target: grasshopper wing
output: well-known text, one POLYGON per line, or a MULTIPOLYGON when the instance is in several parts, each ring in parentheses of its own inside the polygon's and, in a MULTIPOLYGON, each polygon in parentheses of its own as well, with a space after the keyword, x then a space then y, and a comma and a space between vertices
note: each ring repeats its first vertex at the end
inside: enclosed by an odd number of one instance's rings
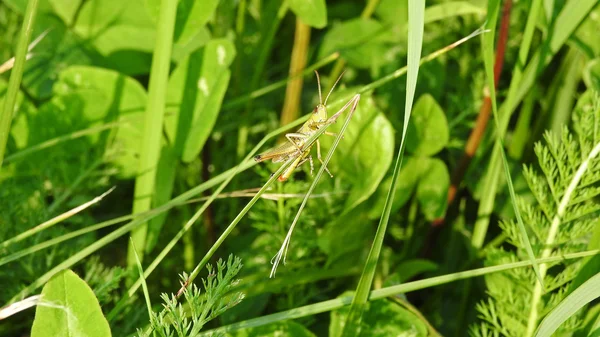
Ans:
POLYGON ((261 154, 255 156, 254 159, 258 162, 260 162, 271 159, 274 163, 281 162, 285 161, 293 155, 299 151, 290 143, 285 143, 281 145, 268 151, 261 154))

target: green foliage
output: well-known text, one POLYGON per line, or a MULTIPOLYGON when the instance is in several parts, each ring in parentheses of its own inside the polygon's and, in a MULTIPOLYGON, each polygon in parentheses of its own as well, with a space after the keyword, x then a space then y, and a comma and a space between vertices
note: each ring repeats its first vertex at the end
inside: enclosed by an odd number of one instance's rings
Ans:
POLYGON ((42 291, 42 303, 38 304, 35 318, 31 332, 31 337, 60 336, 111 337, 111 332, 107 321, 103 315, 99 303, 90 287, 80 278, 70 270, 65 270, 52 278, 44 287, 42 291))
MULTIPOLYGON (((208 276, 203 281, 204 294, 195 284, 188 285, 183 292, 185 300, 185 306, 174 293, 170 296, 165 293, 161 295, 164 309, 157 313, 151 312, 150 325, 155 334, 161 337, 168 337, 175 336, 180 337, 197 336, 206 323, 212 320, 230 308, 238 304, 244 297, 242 293, 228 294, 229 290, 238 282, 235 278, 242 266, 241 259, 230 255, 227 262, 220 259, 216 265, 216 269, 207 263, 208 276)), ((138 336, 150 336, 153 334, 147 331, 138 330, 138 336)), ((186 283, 189 276, 185 273, 180 276, 182 284, 186 283)))
MULTIPOLYGON (((321 336, 341 334, 352 297, 345 296, 362 278, 358 309, 364 309, 360 335, 427 335, 462 336, 477 319, 476 307, 481 309, 485 321, 472 331, 486 335, 532 336, 541 320, 568 319, 558 332, 576 337, 598 334, 598 307, 577 306, 591 299, 571 300, 600 267, 599 256, 555 262, 544 268, 545 289, 537 288, 530 267, 485 276, 489 299, 478 283, 442 284, 483 274, 476 268, 482 261, 501 270, 507 263, 527 260, 508 189, 514 190, 536 257, 554 256, 600 248, 597 200, 599 162, 592 161, 557 221, 556 236, 550 240, 551 227, 575 171, 598 142, 593 90, 600 90, 598 29, 599 1, 513 1, 503 68, 496 91, 501 130, 477 122, 501 30, 503 1, 427 1, 422 16, 409 15, 408 1, 387 0, 305 1, 129 0, 40 0, 31 40, 47 31, 26 62, 21 83, 18 87, 0 179, 0 244, 90 200, 114 186, 115 190, 99 203, 44 230, 0 249, 0 258, 21 256, 0 266, 0 317, 5 305, 36 293, 55 274, 71 267, 84 278, 96 296, 115 336, 131 336, 137 328, 154 327, 156 335, 191 335, 202 329, 207 335, 260 336, 268 335, 321 336), (318 69, 325 92, 344 69, 345 73, 326 106, 330 116, 357 93, 361 101, 328 166, 334 177, 323 176, 308 201, 295 229, 287 256, 274 279, 268 279, 271 258, 278 250, 308 188, 314 180, 307 162, 285 183, 273 183, 257 200, 255 194, 281 163, 247 161, 234 175, 230 172, 260 142, 259 152, 274 145, 283 102, 293 103, 300 116, 310 112, 320 99, 312 69, 318 69), (123 237, 141 224, 147 224, 144 267, 147 302, 157 304, 149 322, 134 270, 124 270, 128 246, 123 237), (175 275, 201 261, 198 274, 214 256, 232 253, 242 258, 245 267, 240 270, 235 259, 212 268, 203 287, 189 287, 183 299, 159 294, 180 289, 175 275), (448 205, 447 192, 461 165, 467 141, 474 130, 484 135, 464 176, 457 184, 456 202, 448 205), (498 20, 486 20, 495 30, 484 36, 485 56, 476 40, 433 54, 482 26, 488 13, 498 15, 498 20), (499 134, 506 145, 512 182, 502 178, 502 162, 491 147, 499 134), (160 210, 132 219, 131 204, 151 199, 146 206, 160 210), (392 160, 402 144, 403 130, 407 130, 401 170, 393 176, 392 160), (424 20, 422 43, 407 37, 418 32, 408 25, 418 17, 424 20), (142 187, 147 190, 134 195, 134 178, 156 170, 142 187), (151 69, 153 52, 161 41, 161 72, 151 69), (382 217, 394 177, 398 177, 388 217, 382 217), (152 141, 143 141, 144 118, 154 127, 152 141), (310 25, 310 36, 297 36, 296 21, 310 25), (170 4, 170 24, 161 19, 161 4, 170 4), (140 158, 151 153, 159 158, 140 169, 140 158), (164 123, 144 112, 164 110, 164 123), (303 73, 303 85, 291 80, 297 70, 303 73), (414 91, 415 100, 410 120, 406 111, 414 91), (427 57, 416 71, 418 49, 427 57), (409 56, 411 65, 409 86, 405 78, 409 56), (374 241, 377 258, 367 259, 374 241), (547 145, 533 145, 545 136, 547 145), (395 295, 402 301, 380 300, 395 295), (79 231, 102 227, 81 236, 79 231), (204 203, 216 191, 214 202, 204 203), (563 123, 574 131, 562 132, 563 123)), ((15 55, 28 0, 0 1, 0 66, 15 55)), ((1 321, 0 337, 29 334, 35 312, 30 310, 1 321)), ((0 106, 5 105, 10 70, 0 74, 0 106)), ((319 138, 324 156, 335 138, 324 135, 319 138)), ((346 112, 327 131, 338 132, 346 112)), ((51 320, 39 318, 35 326, 54 324, 51 320)), ((313 148, 315 170, 321 167, 313 148)))
POLYGON ((327 13, 325 0, 312 0, 308 1, 300 0, 290 0, 289 5, 291 9, 298 17, 302 22, 310 26, 317 28, 324 28, 327 24, 327 13))
MULTIPOLYGON (((545 134, 545 144, 537 143, 535 147, 540 173, 532 166, 525 166, 524 174, 536 202, 531 205, 520 198, 518 206, 524 221, 529 227, 531 241, 535 256, 558 256, 585 249, 590 231, 597 227, 600 208, 595 199, 599 192, 595 185, 600 179, 600 172, 597 168, 600 162, 597 156, 600 144, 596 129, 600 121, 600 96, 592 100, 582 97, 583 101, 573 113, 573 134, 565 127, 560 137, 549 133, 545 134)), ((533 270, 516 270, 486 277, 486 284, 490 298, 477 306, 483 325, 472 329, 473 335, 486 337, 492 330, 503 336, 526 336, 530 326, 536 327, 539 320, 554 308, 570 291, 570 283, 582 270, 583 265, 581 261, 550 264, 541 268, 545 286, 539 295, 534 289, 539 285, 533 270), (532 303, 539 303, 537 307, 532 307, 532 303)), ((525 256, 525 248, 516 220, 501 221, 501 228, 507 237, 506 241, 514 248, 508 249, 501 247, 488 249, 486 261, 490 265, 515 261, 525 256)), ((579 327, 579 315, 572 315, 559 331, 571 332, 579 327)))

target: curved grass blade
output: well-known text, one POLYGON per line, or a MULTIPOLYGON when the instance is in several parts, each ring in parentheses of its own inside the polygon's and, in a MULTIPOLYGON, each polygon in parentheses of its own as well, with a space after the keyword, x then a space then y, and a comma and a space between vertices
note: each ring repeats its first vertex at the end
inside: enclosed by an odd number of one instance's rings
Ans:
POLYGON ((392 180, 384 206, 383 213, 378 226, 377 231, 362 274, 358 284, 354 298, 341 336, 358 336, 360 332, 361 318, 367 302, 368 301, 371 288, 389 219, 398 180, 399 171, 402 163, 405 145, 405 140, 415 92, 422 46, 424 25, 425 0, 409 0, 408 60, 407 65, 408 69, 405 108, 404 124, 400 146, 396 160, 392 180))
POLYGON ((600 297, 600 273, 598 273, 580 286, 565 298, 542 320, 535 335, 537 337, 549 337, 553 335, 563 323, 584 306, 594 300, 600 297))

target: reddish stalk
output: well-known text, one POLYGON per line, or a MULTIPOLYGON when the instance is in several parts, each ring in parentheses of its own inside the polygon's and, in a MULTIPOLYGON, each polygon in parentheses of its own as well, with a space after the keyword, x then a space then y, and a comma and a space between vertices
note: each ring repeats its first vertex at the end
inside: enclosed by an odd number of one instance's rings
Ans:
MULTIPOLYGON (((467 141, 464 152, 451 176, 451 185, 448 192, 447 201, 448 208, 454 201, 459 187, 473 157, 482 139, 491 114, 491 101, 488 90, 484 90, 484 98, 474 127, 467 141)), ((503 8, 500 27, 496 49, 494 72, 494 84, 497 89, 499 80, 503 65, 509 28, 510 12, 512 5, 512 0, 505 0, 503 8)), ((445 219, 443 217, 432 221, 432 227, 441 227, 444 223, 445 219)))

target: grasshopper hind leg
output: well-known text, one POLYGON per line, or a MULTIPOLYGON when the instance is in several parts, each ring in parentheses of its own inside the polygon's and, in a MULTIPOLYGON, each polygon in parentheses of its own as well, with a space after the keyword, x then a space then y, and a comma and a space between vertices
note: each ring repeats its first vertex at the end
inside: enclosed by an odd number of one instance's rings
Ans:
MULTIPOLYGON (((320 143, 318 139, 316 140, 317 150, 317 157, 318 159, 324 167, 326 172, 330 175, 331 178, 333 178, 333 176, 326 166, 323 160, 322 161, 321 152, 320 143)), ((311 162, 312 164, 312 161, 311 162)))

